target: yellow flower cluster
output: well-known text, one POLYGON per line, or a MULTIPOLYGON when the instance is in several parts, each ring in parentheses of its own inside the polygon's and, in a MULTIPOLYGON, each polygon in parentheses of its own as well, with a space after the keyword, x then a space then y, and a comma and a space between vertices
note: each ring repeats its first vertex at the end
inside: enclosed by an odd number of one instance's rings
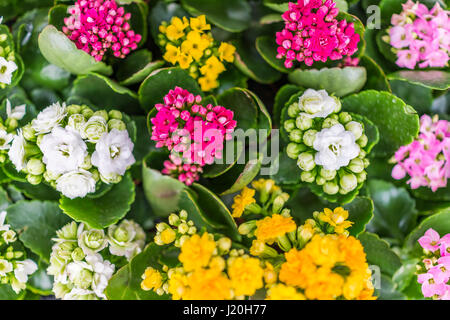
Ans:
POLYGON ((353 222, 347 220, 349 215, 348 211, 345 210, 341 207, 336 207, 333 212, 331 209, 325 208, 323 212, 319 213, 318 218, 321 221, 327 223, 334 228, 334 232, 338 234, 349 233, 345 230, 352 226, 353 222))
POLYGON ((165 50, 163 57, 165 60, 174 65, 179 65, 182 69, 186 69, 195 80, 196 78, 203 91, 209 91, 219 86, 218 79, 219 75, 226 70, 224 62, 233 63, 236 49, 233 45, 223 42, 219 45, 213 38, 210 32, 211 28, 210 24, 207 24, 205 14, 194 18, 185 18, 173 17, 169 24, 165 22, 159 27, 160 35, 159 43, 165 50))
POLYGON ((256 222, 257 227, 255 233, 257 240, 269 243, 273 243, 277 238, 285 235, 285 234, 296 230, 297 226, 291 217, 285 217, 279 214, 274 214, 270 216, 256 222))
POLYGON ((313 299, 328 300, 344 298, 349 300, 358 299, 372 299, 374 290, 370 280, 371 274, 362 245, 359 240, 351 236, 339 235, 335 234, 323 235, 317 234, 311 240, 301 251, 294 248, 285 254, 286 261, 281 266, 279 274, 279 279, 287 285, 301 289, 304 293, 307 299, 313 299))

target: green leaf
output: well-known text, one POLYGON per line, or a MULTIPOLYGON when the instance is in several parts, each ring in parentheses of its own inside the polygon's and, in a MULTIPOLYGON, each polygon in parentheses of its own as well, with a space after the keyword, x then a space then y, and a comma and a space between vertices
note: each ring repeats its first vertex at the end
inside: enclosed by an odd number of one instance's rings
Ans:
POLYGON ((159 296, 153 291, 144 291, 140 286, 142 279, 141 277, 147 267, 152 267, 158 269, 162 267, 158 260, 162 254, 165 247, 156 245, 155 243, 150 243, 144 250, 144 251, 137 255, 126 265, 117 271, 109 281, 108 285, 105 291, 108 300, 157 300, 168 299, 167 295, 159 296))
POLYGON ((389 244, 385 241, 379 238, 380 237, 376 234, 366 232, 359 235, 358 238, 361 242, 364 248, 364 250, 367 256, 367 260, 369 264, 378 266, 381 270, 382 273, 392 276, 402 265, 401 261, 397 254, 389 248, 389 244))
POLYGON ((420 224, 409 234, 405 240, 405 247, 409 249, 416 249, 421 248, 417 241, 421 237, 422 237, 427 230, 431 228, 438 232, 442 237, 446 234, 450 233, 450 208, 446 208, 422 220, 420 224))
POLYGON ((271 177, 277 184, 285 186, 286 185, 297 185, 301 184, 301 178, 300 180, 301 171, 299 167, 297 166, 297 162, 293 159, 288 157, 286 151, 285 153, 286 144, 282 144, 280 147, 280 151, 277 156, 275 166, 278 166, 278 172, 271 176, 271 177))
POLYGON ((392 73, 387 76, 389 80, 402 80, 406 81, 432 89, 437 90, 446 90, 450 88, 450 72, 436 70, 422 71, 417 71, 403 70, 392 73))
POLYGON ((47 25, 39 35, 39 47, 42 54, 47 60, 53 64, 74 74, 86 74, 90 72, 97 72, 108 75, 112 73, 112 68, 101 62, 97 62, 94 58, 84 51, 77 49, 75 44, 63 33, 59 31, 52 25, 47 25))
POLYGON ((251 8, 247 1, 237 0, 218 0, 214 1, 206 0, 181 0, 182 4, 188 12, 195 16, 204 14, 210 22, 229 32, 240 32, 248 28, 251 22, 251 8))
POLYGON ((180 194, 186 187, 182 182, 169 176, 161 174, 158 170, 153 169, 144 162, 142 170, 143 184, 145 195, 156 215, 161 216, 166 216, 178 209, 178 203, 180 199, 180 194))
POLYGON ((139 113, 141 110, 139 106, 138 98, 136 93, 121 85, 105 76, 94 73, 80 76, 74 81, 72 90, 71 91, 71 95, 89 100, 95 106, 109 110, 112 109, 118 109, 129 114, 139 113))
POLYGON ((180 17, 189 16, 187 12, 177 3, 172 2, 168 3, 164 1, 158 1, 151 11, 151 12, 148 18, 150 31, 154 40, 158 39, 159 27, 163 21, 170 22, 171 18, 175 16, 180 17))
POLYGON ((288 10, 288 5, 289 1, 285 0, 263 0, 263 4, 267 7, 275 11, 282 13, 288 10))
POLYGON ((25 247, 29 249, 34 253, 40 256, 40 258, 48 263, 51 251, 53 243, 51 239, 56 236, 56 231, 61 228, 67 223, 70 222, 70 218, 63 214, 58 206, 56 202, 34 200, 30 201, 21 200, 7 208, 7 220, 11 227, 19 233, 19 238, 25 247))
POLYGON ((325 89, 329 94, 333 93, 338 96, 341 97, 351 93, 357 92, 363 88, 367 78, 366 68, 362 67, 345 67, 343 68, 323 68, 319 70, 315 69, 297 69, 290 73, 288 77, 289 81, 299 86, 316 89, 325 89))
POLYGON ((406 235, 411 229, 414 226, 417 214, 415 207, 415 201, 404 188, 398 188, 391 183, 381 180, 370 180, 367 185, 369 194, 374 203, 374 217, 370 224, 370 230, 384 237, 391 237, 402 241, 406 235))
POLYGON ((219 95, 217 98, 218 103, 222 106, 233 111, 234 113, 234 118, 237 122, 237 127, 245 131, 251 128, 256 130, 257 126, 258 107, 249 90, 238 88, 232 88, 219 95))
POLYGON ((276 57, 277 53, 277 49, 278 45, 277 45, 274 37, 266 36, 261 36, 256 39, 256 48, 259 53, 264 60, 271 66, 275 69, 281 72, 288 73, 291 71, 284 66, 284 59, 279 59, 276 57))
POLYGON ((225 229, 225 233, 235 240, 240 241, 240 236, 237 227, 236 223, 230 212, 219 197, 209 190, 203 186, 195 182, 190 188, 196 193, 196 202, 203 212, 204 215, 208 217, 208 220, 213 221, 217 224, 222 226, 221 229, 225 229))
POLYGON ((23 182, 15 181, 11 183, 25 195, 29 198, 39 200, 45 200, 56 201, 60 199, 60 194, 53 188, 44 183, 37 185, 32 185, 27 182, 23 182))
POLYGON ((27 288, 31 291, 36 294, 43 295, 53 295, 52 289, 54 280, 53 277, 47 274, 46 270, 48 265, 39 261, 39 269, 29 277, 27 284, 27 288))
POLYGON ((136 125, 137 131, 137 138, 134 144, 134 148, 133 153, 136 160, 136 164, 140 164, 143 159, 154 149, 154 145, 155 144, 151 143, 150 136, 148 135, 147 120, 145 116, 133 116, 132 119, 136 125))
POLYGON ((450 185, 448 182, 446 187, 441 188, 437 189, 434 193, 430 188, 424 187, 423 187, 416 189, 411 190, 412 194, 417 198, 424 199, 424 200, 443 201, 450 201, 450 185))
POLYGON ((406 298, 404 294, 402 292, 398 291, 398 289, 396 285, 391 279, 391 278, 383 274, 382 273, 380 278, 381 284, 381 288, 376 290, 375 293, 378 297, 378 300, 405 300, 406 298))
POLYGON ((371 89, 381 91, 386 91, 391 92, 391 87, 389 82, 382 68, 369 56, 366 55, 360 58, 359 65, 365 68, 367 73, 367 79, 366 83, 363 88, 363 90, 369 90, 371 89))
POLYGON ((0 284, 0 300, 22 300, 26 293, 25 289, 18 294, 17 294, 14 292, 10 284, 0 284))
POLYGON ((349 215, 348 220, 354 222, 354 223, 350 229, 349 227, 349 231, 351 235, 356 236, 365 231, 366 226, 373 217, 373 213, 374 207, 373 203, 371 199, 367 197, 356 197, 353 201, 343 206, 347 211, 348 209, 349 215))
POLYGON ((126 86, 142 82, 150 73, 164 65, 164 61, 152 61, 152 53, 146 49, 142 49, 131 54, 119 63, 116 75, 118 80, 120 84, 126 86))
POLYGON ((373 152, 378 156, 387 156, 392 155, 400 146, 410 144, 417 135, 419 131, 419 117, 414 109, 395 96, 387 92, 380 92, 372 90, 368 90, 347 97, 342 100, 343 110, 360 114, 365 116, 377 126, 380 133, 380 141, 375 147, 373 152), (390 115, 388 116, 381 116, 379 115, 390 115))
POLYGON ((420 113, 431 113, 431 107, 433 102, 432 89, 419 85, 414 84, 407 81, 399 80, 389 80, 392 88, 392 92, 406 103, 410 105, 416 109, 420 113))
POLYGON ((116 223, 126 215, 135 199, 135 187, 129 172, 123 176, 122 181, 113 186, 110 191, 100 197, 94 198, 88 198, 90 197, 70 199, 62 196, 60 200, 60 208, 73 219, 78 222, 83 222, 93 228, 102 229, 116 223))
POLYGON ((189 76, 188 72, 179 68, 166 68, 156 70, 149 75, 142 83, 139 89, 139 101, 141 105, 147 112, 153 108, 156 103, 163 103, 163 99, 166 94, 177 86, 187 90, 194 95, 203 95, 197 83, 193 78, 189 76))
POLYGON ((292 84, 284 84, 278 91, 275 97, 275 99, 273 107, 273 118, 274 124, 280 126, 280 119, 282 110, 291 97, 295 94, 301 90, 303 90, 303 88, 297 86, 292 84))

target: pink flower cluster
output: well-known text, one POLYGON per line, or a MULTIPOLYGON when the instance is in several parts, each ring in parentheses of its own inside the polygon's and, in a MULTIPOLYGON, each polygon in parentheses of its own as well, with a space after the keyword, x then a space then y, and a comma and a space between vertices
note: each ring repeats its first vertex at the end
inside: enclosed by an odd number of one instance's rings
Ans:
POLYGON ((126 13, 123 7, 119 7, 114 0, 77 0, 74 6, 68 7, 68 12, 71 16, 64 19, 65 26, 62 29, 69 39, 76 43, 77 48, 82 50, 94 57, 96 61, 101 61, 106 53, 108 49, 112 50, 114 56, 118 58, 123 58, 137 48, 137 43, 141 41, 141 35, 135 33, 131 28, 129 22, 132 14, 126 13))
POLYGON ((407 181, 413 190, 422 186, 429 187, 433 192, 442 187, 446 187, 448 178, 450 177, 450 122, 445 120, 439 120, 436 115, 433 119, 426 114, 421 117, 420 133, 418 138, 409 145, 400 147, 395 154, 395 159, 397 163, 393 169, 392 176, 395 179, 403 179, 408 174, 411 178, 407 181))
POLYGON ((172 175, 188 185, 198 180, 203 166, 213 163, 216 158, 222 158, 223 145, 225 140, 230 140, 237 124, 233 119, 234 113, 224 107, 209 104, 205 107, 201 105, 202 98, 195 95, 177 86, 164 97, 164 104, 154 105, 158 113, 151 119, 152 127, 152 140, 156 141, 156 148, 166 147, 171 153, 170 160, 166 161, 163 173, 172 175))
POLYGON ((295 60, 303 62, 310 67, 316 61, 320 61, 325 62, 329 59, 334 60, 341 60, 345 55, 352 56, 357 50, 357 46, 360 40, 360 36, 355 33, 354 24, 343 20, 338 22, 336 18, 339 12, 334 1, 330 0, 298 0, 298 4, 290 2, 288 10, 282 16, 285 22, 285 29, 276 33, 276 42, 279 46, 277 52, 277 59, 286 58, 284 63, 286 68, 292 68, 295 60))
POLYGON ((434 7, 430 10, 422 3, 409 0, 403 5, 403 10, 400 15, 394 14, 391 19, 392 27, 388 30, 390 42, 390 45, 396 49, 397 59, 396 64, 400 67, 411 69, 415 68, 418 63, 418 68, 437 67, 444 67, 448 64, 450 48, 450 24, 449 11, 442 9, 437 1, 434 7))
POLYGON ((418 274, 418 281, 422 286, 422 292, 425 297, 433 297, 434 299, 445 300, 450 300, 450 234, 447 234, 441 238, 439 234, 430 227, 418 241, 422 248, 429 251, 429 255, 422 261, 424 269, 427 272, 418 274))

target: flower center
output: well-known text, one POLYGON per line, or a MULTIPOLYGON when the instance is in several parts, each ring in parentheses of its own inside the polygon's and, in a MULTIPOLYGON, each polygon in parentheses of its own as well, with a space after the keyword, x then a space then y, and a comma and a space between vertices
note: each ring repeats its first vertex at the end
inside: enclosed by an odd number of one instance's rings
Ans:
POLYGON ((117 157, 120 153, 120 148, 118 146, 114 145, 113 145, 111 146, 110 147, 110 154, 112 159, 113 157, 113 159, 117 157))
POLYGON ((61 154, 61 155, 65 157, 69 157, 70 155, 71 148, 67 144, 63 143, 65 144, 62 144, 58 146, 58 150, 61 154))
POLYGON ((1 66, 0 69, 0 73, 2 74, 6 73, 7 69, 7 67, 5 66, 1 66))
POLYGON ((333 142, 335 143, 331 143, 328 148, 332 152, 337 156, 339 156, 341 151, 341 145, 339 143, 333 142))

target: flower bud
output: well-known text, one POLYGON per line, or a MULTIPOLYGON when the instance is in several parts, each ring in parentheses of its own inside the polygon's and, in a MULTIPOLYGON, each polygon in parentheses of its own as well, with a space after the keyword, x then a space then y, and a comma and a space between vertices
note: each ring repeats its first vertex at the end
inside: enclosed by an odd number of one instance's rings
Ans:
POLYGON ((94 113, 94 111, 90 108, 87 106, 82 106, 82 109, 81 114, 86 118, 84 119, 89 119, 94 113))
POLYGON ((300 113, 295 122, 297 128, 303 131, 304 131, 312 127, 313 123, 313 120, 304 113, 300 113))
POLYGON ((84 160, 80 167, 81 169, 88 170, 92 168, 91 158, 88 154, 84 159, 84 160))
POLYGON ((4 154, 0 154, 0 163, 4 163, 6 160, 6 155, 4 154))
POLYGON ((178 216, 178 215, 175 214, 173 213, 169 215, 168 220, 169 224, 173 226, 178 226, 180 224, 180 220, 178 216))
POLYGON ((305 224, 297 228, 297 236, 299 243, 301 247, 305 245, 313 236, 315 232, 314 233, 314 228, 307 224, 305 224))
POLYGON ((292 104, 288 107, 287 113, 288 112, 289 117, 294 118, 296 118, 299 112, 300 112, 300 108, 298 103, 296 102, 292 104))
POLYGON ((194 226, 190 227, 189 226, 188 233, 190 235, 192 235, 196 233, 197 232, 197 228, 194 226))
POLYGON ((287 132, 291 132, 294 128, 295 130, 295 121, 291 119, 290 120, 286 120, 284 123, 284 127, 287 132))
POLYGON ((101 175, 100 173, 100 177, 101 181, 107 184, 115 184, 119 183, 122 179, 122 178, 123 177, 118 174, 112 173, 108 175, 101 175))
POLYGON ((123 131, 126 130, 126 125, 122 120, 116 119, 112 119, 108 121, 108 126, 109 130, 116 129, 119 131, 123 131))
POLYGON ((6 131, 12 131, 16 129, 19 125, 18 120, 14 118, 8 118, 5 123, 7 127, 8 130, 6 131))
POLYGON ((355 137, 355 140, 359 140, 363 133, 363 127, 361 124, 361 123, 354 121, 350 121, 345 125, 345 129, 348 131, 352 132, 355 137))
POLYGON ((39 176, 43 174, 45 170, 45 167, 43 163, 40 159, 34 158, 32 158, 28 160, 27 165, 27 170, 30 174, 34 175, 39 176))
POLYGON ((222 253, 228 253, 231 247, 232 243, 232 242, 229 238, 225 237, 221 237, 217 242, 217 244, 222 253))
POLYGON ((60 230, 56 231, 56 233, 59 239, 72 240, 76 240, 77 238, 77 233, 78 227, 76 223, 77 222, 72 221, 72 222, 67 224, 62 228, 60 230))
POLYGON ((322 167, 320 170, 320 174, 325 180, 329 181, 334 179, 336 175, 336 171, 334 170, 326 170, 326 169, 322 167))
POLYGON ((325 184, 327 182, 326 179, 325 180, 322 176, 318 175, 316 178, 315 182, 317 185, 321 185, 321 186, 325 184))
POLYGON ((323 186, 323 191, 328 194, 333 195, 338 193, 339 191, 339 186, 333 181, 327 181, 323 186))
POLYGON ((303 136, 303 140, 304 144, 310 147, 312 147, 314 143, 316 137, 317 131, 312 129, 310 129, 305 132, 303 136))
POLYGON ((54 282, 52 290, 55 295, 55 298, 60 299, 61 299, 72 290, 69 286, 60 282, 54 282))
POLYGON ((367 168, 370 164, 370 160, 366 158, 364 160, 363 158, 364 168, 367 168))
POLYGON ((176 240, 176 231, 169 227, 162 231, 160 235, 160 238, 163 244, 169 244, 176 240))
POLYGON ((277 243, 280 248, 284 251, 286 252, 290 250, 292 246, 289 240, 286 235, 284 235, 277 238, 277 243))
POLYGON ((185 210, 181 210, 179 214, 180 218, 180 219, 185 220, 187 219, 188 215, 187 211, 185 210))
POLYGON ((89 289, 93 280, 93 274, 90 270, 86 269, 81 269, 80 271, 75 273, 71 278, 71 279, 75 285, 76 286, 81 289, 89 289))
POLYGON ((36 138, 35 131, 32 127, 30 123, 22 127, 22 132, 25 139, 29 141, 36 141, 36 138))
POLYGON ((33 185, 37 185, 41 183, 42 179, 42 175, 37 175, 27 174, 27 176, 26 177, 28 182, 33 185))
POLYGON ((74 242, 70 241, 60 242, 55 248, 54 251, 57 257, 65 261, 66 261, 72 258, 71 256, 72 252, 77 246, 78 245, 74 242))
POLYGON ((182 235, 179 239, 179 245, 180 247, 183 246, 184 242, 190 238, 188 235, 182 235))
POLYGON ((356 158, 351 160, 348 166, 348 169, 355 173, 359 173, 363 171, 364 169, 364 161, 359 158, 356 158))
POLYGON ((156 224, 156 230, 159 232, 161 232, 168 228, 172 229, 170 227, 170 226, 163 222, 156 224))
POLYGON ((81 132, 81 135, 83 139, 87 139, 88 141, 92 143, 96 143, 103 135, 104 134, 108 132, 108 127, 106 121, 102 116, 94 115, 83 125, 81 132))
POLYGON ((110 110, 108 113, 109 118, 111 119, 115 119, 122 120, 123 117, 122 112, 121 112, 117 110, 110 110))
POLYGON ((352 122, 352 116, 347 112, 343 112, 339 114, 339 122, 345 125, 346 124, 350 122, 351 120, 352 122))
POLYGON ((316 173, 315 171, 302 171, 300 177, 303 182, 312 183, 315 181, 316 173))
POLYGON ((79 246, 72 251, 71 256, 74 261, 80 261, 84 259, 85 255, 83 251, 79 246))
POLYGON ((358 145, 362 148, 363 148, 367 145, 368 141, 368 139, 366 135, 364 134, 356 141, 358 145))
POLYGON ((2 236, 4 241, 6 244, 11 243, 16 241, 16 235, 15 231, 11 230, 6 230, 8 231, 3 232, 2 236))
POLYGON ((297 160, 297 164, 299 168, 305 171, 310 171, 315 168, 314 155, 313 157, 312 153, 307 152, 304 152, 299 155, 297 160))
POLYGON ((257 240, 253 240, 252 245, 250 249, 250 253, 254 256, 259 256, 262 258, 271 258, 278 256, 278 254, 276 250, 268 246, 263 242, 265 241, 257 240))
POLYGON ((67 126, 68 126, 74 129, 75 131, 80 132, 83 130, 83 127, 86 121, 85 120, 84 116, 82 114, 76 113, 78 114, 72 114, 68 119, 68 121, 67 126))
POLYGON ((336 105, 334 111, 332 112, 337 113, 341 110, 341 108, 342 105, 340 99, 338 97, 332 96, 331 96, 335 101, 336 105))
POLYGON ((78 245, 82 248, 85 253, 95 253, 100 251, 104 249, 107 245, 107 240, 105 236, 105 232, 102 230, 93 229, 87 230, 82 232, 78 238, 78 245))
POLYGON ((356 176, 353 174, 346 174, 342 176, 341 177, 339 183, 342 190, 347 193, 355 189, 356 188, 358 183, 357 182, 356 176))
POLYGON ((333 118, 331 118, 329 117, 324 120, 322 124, 322 128, 330 128, 337 124, 339 124, 339 121, 333 118))
POLYGON ((97 183, 100 179, 100 174, 98 170, 94 168, 92 168, 88 171, 92 174, 92 177, 97 183))
POLYGON ((276 197, 273 202, 272 209, 273 213, 279 213, 283 207, 286 202, 285 197, 281 195, 280 195, 276 197))
POLYGON ((99 116, 103 118, 106 122, 109 120, 108 112, 105 110, 98 110, 100 111, 95 111, 92 116, 92 117, 99 116))
POLYGON ((43 176, 45 180, 45 181, 49 182, 57 180, 60 176, 60 175, 55 174, 49 171, 45 171, 43 175, 43 176))
POLYGON ((295 129, 290 132, 289 139, 294 142, 298 143, 302 142, 302 138, 303 134, 301 130, 297 129, 295 129))
POLYGON ((256 220, 251 220, 241 224, 238 229, 238 232, 242 235, 247 235, 251 233, 255 228, 256 230, 256 220))
POLYGON ((367 156, 367 152, 366 152, 362 149, 360 149, 360 151, 358 155, 358 158, 363 159, 367 156))
POLYGON ((181 223, 178 227, 178 232, 182 234, 186 234, 188 232, 189 228, 189 226, 185 223, 181 223))
POLYGON ((299 155, 303 150, 304 149, 304 145, 292 142, 288 144, 288 145, 286 148, 286 153, 288 157, 293 159, 297 159, 299 155))
POLYGON ((82 107, 78 105, 70 105, 66 107, 66 110, 69 115, 78 114, 82 111, 82 107))
POLYGON ((364 171, 361 172, 357 174, 356 175, 357 181, 358 183, 362 183, 366 180, 367 176, 367 173, 364 171))

